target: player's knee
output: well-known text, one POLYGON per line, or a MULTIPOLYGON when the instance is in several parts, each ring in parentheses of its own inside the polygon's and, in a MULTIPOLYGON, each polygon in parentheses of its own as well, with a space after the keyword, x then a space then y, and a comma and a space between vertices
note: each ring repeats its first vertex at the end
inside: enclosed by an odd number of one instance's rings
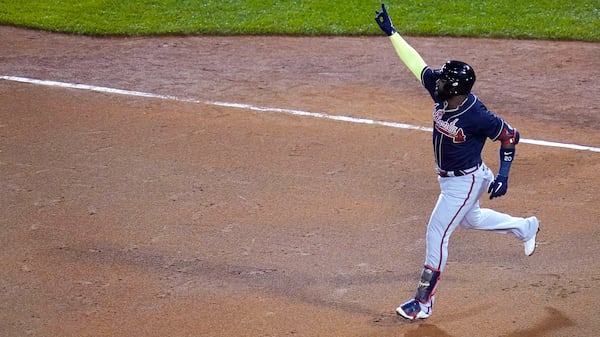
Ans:
POLYGON ((475 227, 470 223, 467 221, 465 220, 460 223, 460 226, 466 229, 470 229, 475 227))
POLYGON ((468 229, 474 228, 478 228, 482 221, 482 215, 480 211, 475 211, 466 215, 465 217, 460 224, 463 228, 470 228, 468 229))

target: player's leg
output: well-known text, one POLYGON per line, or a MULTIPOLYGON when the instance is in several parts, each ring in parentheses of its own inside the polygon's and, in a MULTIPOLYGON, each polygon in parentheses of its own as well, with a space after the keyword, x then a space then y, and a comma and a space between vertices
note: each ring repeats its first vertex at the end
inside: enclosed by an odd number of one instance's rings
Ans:
POLYGON ((464 218, 474 206, 478 204, 479 196, 479 191, 482 189, 485 182, 474 175, 446 178, 440 178, 440 185, 442 192, 440 195, 429 220, 426 237, 426 254, 425 265, 441 272, 444 270, 448 256, 448 244, 451 235, 464 218))
MULTIPOLYGON (((480 207, 479 201, 476 201, 461 222, 461 227, 491 231, 503 234, 509 234, 515 237, 519 240, 525 243, 525 253, 530 256, 535 246, 535 237, 539 228, 539 220, 535 217, 524 218, 520 217, 516 217, 490 209, 480 207)), ((493 177, 491 170, 485 168, 474 174, 489 182, 493 177)), ((485 184, 483 184, 483 188, 478 195, 485 193, 485 184)))
POLYGON ((502 234, 508 234, 513 236, 524 243, 525 255, 531 255, 535 248, 535 242, 537 233, 539 229, 539 222, 537 218, 533 216, 528 218, 516 217, 490 209, 474 207, 464 219, 461 224, 462 226, 475 229, 491 231, 502 234))
POLYGON ((515 237, 521 241, 526 241, 532 237, 538 230, 538 220, 534 217, 526 218, 516 217, 490 209, 482 208, 475 208, 465 217, 462 224, 464 227, 490 231, 503 234, 509 234, 515 237))
POLYGON ((420 280, 415 297, 400 305, 396 310, 398 314, 408 319, 421 319, 428 318, 432 313, 432 309, 435 297, 435 289, 440 276, 440 270, 435 270, 425 265, 421 274, 420 280))
POLYGON ((447 261, 449 238, 467 212, 477 201, 479 197, 478 191, 482 188, 484 182, 472 175, 467 176, 447 178, 439 178, 441 193, 432 213, 427 227, 426 244, 426 254, 425 265, 422 272, 415 297, 399 306, 395 311, 407 319, 424 318, 431 316, 436 286, 447 261))

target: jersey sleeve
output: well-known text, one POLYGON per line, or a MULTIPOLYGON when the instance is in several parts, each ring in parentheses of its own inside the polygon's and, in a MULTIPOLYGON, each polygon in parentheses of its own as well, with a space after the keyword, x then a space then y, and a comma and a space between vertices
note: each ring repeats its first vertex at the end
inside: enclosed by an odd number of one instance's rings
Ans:
POLYGON ((481 106, 480 110, 481 127, 480 132, 493 141, 499 140, 498 139, 502 133, 505 123, 503 119, 490 111, 480 102, 481 106))
POLYGON ((421 80, 422 84, 424 87, 429 93, 431 97, 435 100, 434 91, 435 93, 436 82, 439 77, 435 70, 432 69, 428 66, 423 69, 423 70, 421 74, 421 80))

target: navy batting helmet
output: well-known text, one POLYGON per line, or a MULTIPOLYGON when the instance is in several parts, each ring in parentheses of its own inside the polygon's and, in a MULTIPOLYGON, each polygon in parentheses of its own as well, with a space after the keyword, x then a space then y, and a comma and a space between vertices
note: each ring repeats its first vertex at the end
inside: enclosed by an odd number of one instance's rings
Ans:
POLYGON ((439 74, 444 80, 448 81, 444 88, 446 91, 452 95, 464 95, 469 94, 476 80, 475 72, 471 66, 461 61, 449 60, 441 67, 439 74))

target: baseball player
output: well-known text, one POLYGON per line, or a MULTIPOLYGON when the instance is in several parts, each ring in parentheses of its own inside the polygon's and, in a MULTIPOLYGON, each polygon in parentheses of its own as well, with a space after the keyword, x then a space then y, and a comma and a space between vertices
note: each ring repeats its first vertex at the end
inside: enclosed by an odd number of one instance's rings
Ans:
POLYGON ((529 256, 534 253, 539 223, 537 217, 522 218, 479 207, 479 198, 487 191, 490 199, 502 196, 507 192, 509 173, 519 139, 519 132, 500 117, 492 113, 471 91, 476 78, 473 68, 464 62, 452 60, 445 62, 440 69, 433 69, 426 64, 417 51, 398 34, 383 4, 382 11, 376 11, 375 21, 387 35, 400 59, 421 83, 434 101, 433 118, 433 148, 441 192, 429 220, 426 236, 426 257, 415 297, 400 305, 396 310, 397 314, 411 320, 428 318, 432 313, 436 287, 447 262, 449 237, 458 226, 512 235, 524 243, 525 254, 529 256), (500 143, 498 174, 494 177, 492 170, 483 163, 481 153, 487 138, 500 143))

